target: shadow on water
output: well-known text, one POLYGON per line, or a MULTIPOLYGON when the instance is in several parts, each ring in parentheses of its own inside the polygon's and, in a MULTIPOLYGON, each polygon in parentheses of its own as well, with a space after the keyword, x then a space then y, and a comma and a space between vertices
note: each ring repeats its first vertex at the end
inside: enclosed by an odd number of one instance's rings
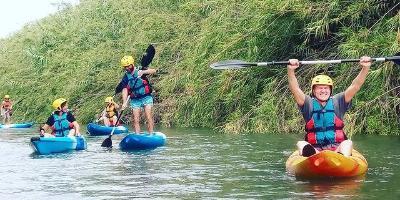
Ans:
POLYGON ((51 159, 55 158, 64 159, 69 159, 73 157, 74 153, 76 153, 75 149, 70 151, 61 153, 54 153, 46 155, 41 155, 35 152, 31 153, 29 156, 30 158, 35 159, 51 159))

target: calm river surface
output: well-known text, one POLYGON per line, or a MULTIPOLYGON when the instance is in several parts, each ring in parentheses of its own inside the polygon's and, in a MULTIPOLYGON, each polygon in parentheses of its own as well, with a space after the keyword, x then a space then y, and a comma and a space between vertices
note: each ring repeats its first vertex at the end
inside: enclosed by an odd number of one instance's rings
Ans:
POLYGON ((369 163, 368 174, 363 178, 344 180, 308 181, 298 180, 286 173, 285 162, 295 147, 295 143, 302 135, 229 135, 217 134, 205 129, 160 129, 169 137, 167 146, 150 151, 123 152, 118 149, 118 144, 123 136, 113 136, 114 147, 111 151, 99 147, 105 137, 88 137, 88 150, 80 151, 42 156, 34 154, 29 144, 30 137, 37 136, 34 129, 0 129, 0 199, 130 199, 134 198, 169 199, 386 199, 400 199, 400 136, 359 136, 352 138, 357 149, 365 156, 369 163))

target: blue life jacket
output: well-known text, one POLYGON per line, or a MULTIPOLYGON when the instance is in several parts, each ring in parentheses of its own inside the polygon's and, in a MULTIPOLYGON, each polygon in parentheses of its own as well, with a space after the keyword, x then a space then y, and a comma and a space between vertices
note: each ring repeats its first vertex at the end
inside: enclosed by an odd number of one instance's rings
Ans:
POLYGON ((54 121, 54 126, 53 124, 54 132, 56 137, 64 137, 68 136, 69 132, 71 128, 70 127, 70 123, 67 119, 67 112, 63 112, 61 116, 57 114, 54 113, 53 115, 54 121))
POLYGON ((324 107, 314 98, 312 98, 313 109, 312 112, 312 117, 307 123, 305 128, 307 133, 305 139, 305 140, 311 144, 316 144, 325 145, 339 143, 347 139, 343 130, 344 125, 343 120, 336 116, 335 111, 335 107, 331 96, 324 107))
POLYGON ((138 71, 136 68, 133 72, 133 73, 126 72, 126 75, 128 79, 128 84, 127 89, 128 87, 128 92, 130 95, 131 99, 135 99, 141 98, 145 96, 151 95, 152 91, 151 86, 149 83, 149 81, 138 76, 138 71))

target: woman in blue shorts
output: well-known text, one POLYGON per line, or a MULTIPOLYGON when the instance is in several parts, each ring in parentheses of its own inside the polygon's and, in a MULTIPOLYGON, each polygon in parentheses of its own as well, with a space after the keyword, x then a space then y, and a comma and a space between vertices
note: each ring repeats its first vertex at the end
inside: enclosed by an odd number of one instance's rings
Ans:
POLYGON ((127 106, 128 101, 127 100, 129 95, 130 102, 130 106, 132 110, 133 116, 133 126, 136 133, 140 133, 140 115, 142 110, 144 110, 145 115, 147 122, 148 133, 154 133, 154 123, 152 110, 153 104, 152 88, 147 78, 142 77, 142 75, 150 74, 154 74, 157 70, 149 68, 145 70, 141 70, 135 67, 134 62, 134 58, 131 56, 124 56, 121 60, 121 65, 126 71, 122 81, 125 85, 122 91, 123 104, 121 109, 124 110, 127 106))

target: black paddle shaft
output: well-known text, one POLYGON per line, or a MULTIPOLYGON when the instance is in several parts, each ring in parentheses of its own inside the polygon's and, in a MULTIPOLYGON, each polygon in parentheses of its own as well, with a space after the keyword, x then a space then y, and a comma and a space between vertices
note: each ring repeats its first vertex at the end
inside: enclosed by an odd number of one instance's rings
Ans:
POLYGON ((109 136, 102 142, 101 147, 112 147, 112 140, 111 138, 115 130, 122 115, 124 110, 123 109, 117 119, 116 123, 115 123, 111 132, 109 136))

